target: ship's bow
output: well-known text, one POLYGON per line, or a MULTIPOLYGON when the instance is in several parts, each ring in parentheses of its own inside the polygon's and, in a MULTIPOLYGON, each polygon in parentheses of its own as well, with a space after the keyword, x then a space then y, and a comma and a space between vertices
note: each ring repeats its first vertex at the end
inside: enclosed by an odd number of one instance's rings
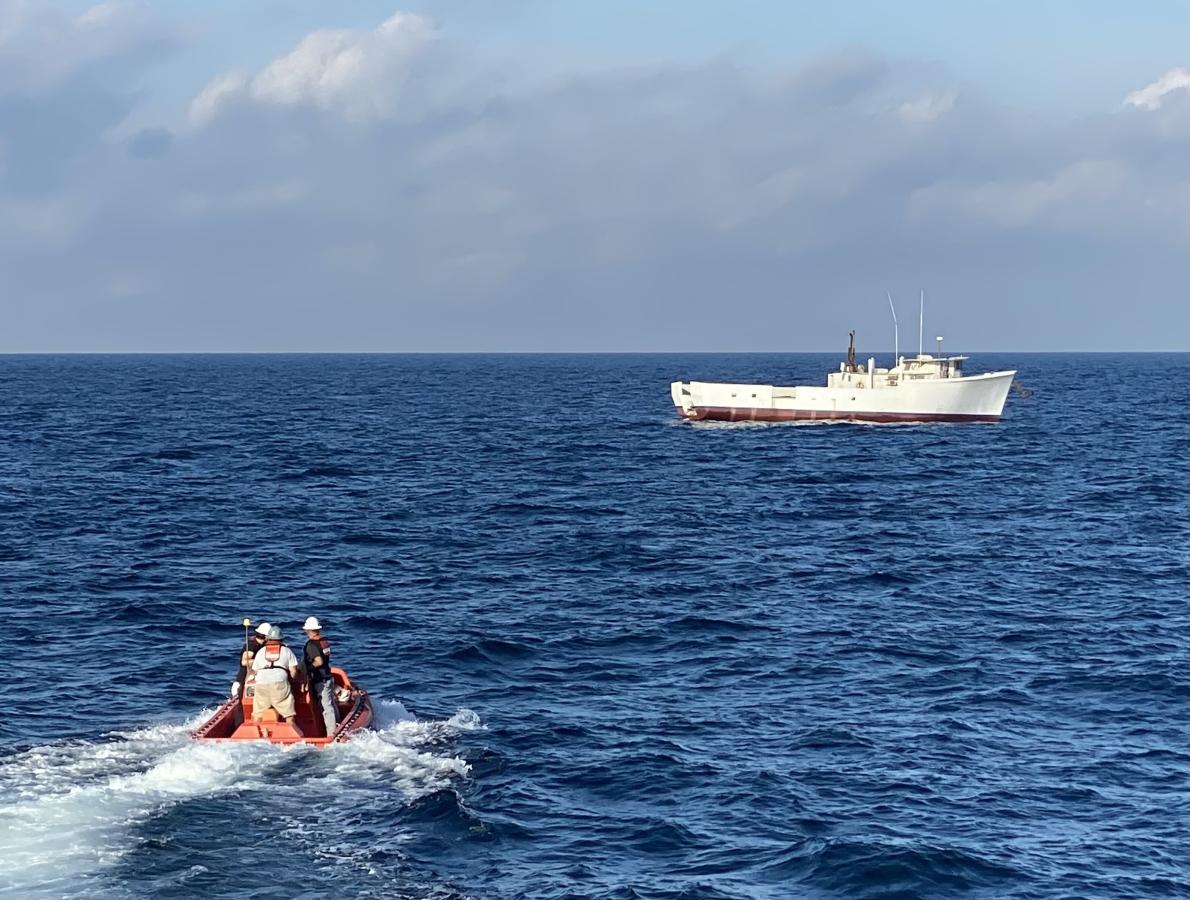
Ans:
POLYGON ((672 382, 671 387, 671 396, 677 413, 684 418, 696 418, 697 414, 693 406, 690 383, 684 382, 672 382))

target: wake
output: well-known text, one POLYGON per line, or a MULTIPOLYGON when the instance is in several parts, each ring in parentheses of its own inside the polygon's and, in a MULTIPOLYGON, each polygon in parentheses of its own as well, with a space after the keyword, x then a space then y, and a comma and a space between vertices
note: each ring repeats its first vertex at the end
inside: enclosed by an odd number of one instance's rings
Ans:
POLYGON ((133 829, 192 800, 267 790, 272 794, 316 790, 320 792, 395 790, 408 802, 469 774, 467 762, 450 754, 449 740, 458 733, 482 728, 477 715, 466 709, 443 721, 417 721, 399 701, 375 701, 376 730, 364 732, 347 743, 319 750, 298 745, 286 748, 267 744, 194 742, 189 734, 213 712, 209 710, 189 721, 109 734, 103 740, 66 742, 32 748, 0 760, 0 792, 11 800, 0 823, 0 898, 58 898, 111 896, 97 892, 95 880, 144 842, 135 838, 133 829), (299 788, 287 772, 297 760, 305 768, 299 788))

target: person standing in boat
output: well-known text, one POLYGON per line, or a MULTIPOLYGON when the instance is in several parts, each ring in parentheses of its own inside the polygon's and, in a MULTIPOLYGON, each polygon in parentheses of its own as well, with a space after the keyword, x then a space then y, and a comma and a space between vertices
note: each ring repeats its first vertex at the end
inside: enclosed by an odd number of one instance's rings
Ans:
POLYGON ((296 681, 299 672, 297 659, 293 652, 283 644, 281 629, 277 626, 271 626, 267 634, 265 644, 255 655, 252 666, 255 676, 255 687, 253 709, 253 720, 259 722, 270 707, 301 736, 302 732, 296 721, 295 702, 290 681, 296 681))
POLYGON ((271 626, 266 622, 261 622, 246 640, 241 652, 239 669, 231 690, 231 696, 234 700, 240 696, 246 683, 249 669, 252 665, 256 654, 265 644, 267 635, 271 626))
POLYGON ((330 643, 321 633, 322 626, 316 617, 312 616, 306 619, 303 625, 303 629, 307 637, 303 657, 310 685, 311 696, 320 704, 327 737, 334 732, 338 719, 338 712, 334 697, 334 684, 330 660, 331 648, 330 643))

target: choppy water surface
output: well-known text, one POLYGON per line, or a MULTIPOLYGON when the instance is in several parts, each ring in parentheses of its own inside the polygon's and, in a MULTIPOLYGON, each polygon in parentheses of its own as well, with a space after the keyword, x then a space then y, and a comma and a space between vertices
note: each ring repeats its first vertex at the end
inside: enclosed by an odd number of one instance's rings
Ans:
POLYGON ((1010 397, 1005 420, 995 426, 716 426, 678 423, 668 403, 670 379, 820 381, 835 356, 608 356, 0 357, 0 603, 9 653, 0 736, 0 897, 457 898, 934 898, 1184 897, 1187 875, 1187 357, 1031 355, 975 358, 978 369, 1017 367, 1033 398, 1010 397), (378 731, 329 751, 193 745, 187 733, 219 701, 234 673, 241 616, 283 623, 294 640, 306 614, 323 618, 341 663, 380 699, 378 731))

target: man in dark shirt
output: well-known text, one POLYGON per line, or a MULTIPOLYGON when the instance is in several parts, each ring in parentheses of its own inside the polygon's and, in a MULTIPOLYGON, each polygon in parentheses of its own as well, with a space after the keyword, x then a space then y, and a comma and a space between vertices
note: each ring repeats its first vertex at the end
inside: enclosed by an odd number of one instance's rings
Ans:
POLYGON ((242 694, 248 671, 257 652, 264 646, 270 626, 268 622, 263 622, 258 625, 241 650, 239 670, 235 681, 232 686, 231 695, 233 699, 238 697, 242 694))
POLYGON ((303 657, 309 681, 311 696, 320 705, 327 737, 333 733, 337 724, 338 712, 334 697, 334 684, 330 660, 331 647, 329 641, 321 635, 321 624, 316 617, 311 616, 304 622, 303 629, 307 636, 303 657))

